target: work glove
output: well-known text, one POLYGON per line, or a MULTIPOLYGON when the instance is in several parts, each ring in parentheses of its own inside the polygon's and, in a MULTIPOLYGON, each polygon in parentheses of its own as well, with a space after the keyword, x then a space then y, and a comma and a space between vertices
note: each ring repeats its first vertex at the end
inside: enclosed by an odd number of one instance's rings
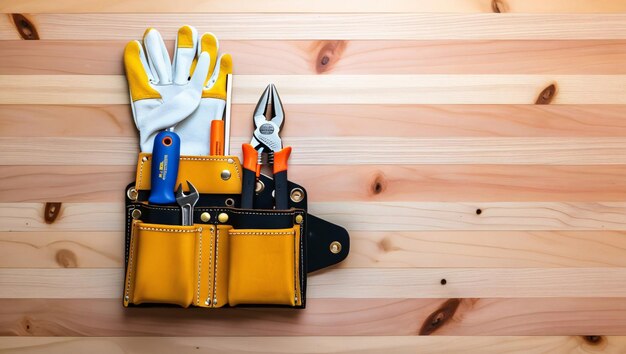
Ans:
POLYGON ((169 55, 162 38, 157 30, 150 28, 144 33, 143 48, 139 41, 130 41, 125 49, 124 59, 130 94, 133 117, 140 134, 140 146, 142 152, 152 152, 155 135, 163 130, 169 129, 176 132, 181 139, 181 155, 206 155, 209 151, 210 124, 212 119, 222 119, 225 108, 226 92, 226 75, 232 73, 232 61, 230 55, 224 55, 218 58, 218 41, 214 35, 205 32, 199 39, 196 29, 190 26, 183 26, 178 31, 173 62, 170 63, 169 55))

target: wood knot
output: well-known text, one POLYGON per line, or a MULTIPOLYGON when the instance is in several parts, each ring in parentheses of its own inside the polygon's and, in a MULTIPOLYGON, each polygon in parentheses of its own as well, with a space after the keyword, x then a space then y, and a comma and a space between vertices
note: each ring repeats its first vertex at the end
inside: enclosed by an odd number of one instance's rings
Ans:
POLYGON ((602 344, 604 339, 603 338, 602 336, 594 335, 589 335, 587 336, 583 336, 584 341, 589 344, 594 345, 594 346, 602 344))
POLYGON ((443 326, 453 317, 459 306, 462 300, 459 299, 449 299, 442 304, 439 308, 427 317, 422 326, 419 332, 419 335, 430 335, 443 326))
POLYGON ((31 334, 33 333, 33 328, 32 321, 30 317, 27 316, 23 318, 21 322, 22 322, 22 327, 25 331, 26 333, 31 334))
POLYGON ((381 250, 386 253, 389 252, 390 252, 396 249, 396 247, 394 247, 393 242, 391 237, 385 237, 377 243, 380 249, 381 250))
POLYGON ((506 4, 503 0, 492 0, 491 5, 492 11, 495 13, 501 13, 508 12, 508 8, 506 4))
POLYGON ((387 186, 387 182, 385 177, 383 173, 378 173, 374 178, 372 182, 370 187, 370 191, 372 195, 376 195, 380 194, 386 190, 387 186))
POLYGON ((61 266, 65 268, 76 268, 78 265, 77 258, 74 252, 71 251, 66 249, 62 249, 56 252, 56 262, 61 266))
POLYGON ((57 218, 59 214, 61 209, 62 203, 58 202, 47 202, 45 205, 44 215, 44 219, 47 224, 52 224, 57 218))
POLYGON ((322 41, 316 47, 321 47, 318 52, 316 60, 316 72, 319 74, 324 73, 330 71, 336 62, 337 62, 344 51, 347 45, 347 41, 322 41))
POLYGON ((541 105, 550 104, 556 95, 557 88, 555 83, 554 83, 552 84, 551 84, 541 91, 541 93, 539 94, 535 103, 541 105))
POLYGON ((21 14, 11 14, 12 21, 21 38, 25 40, 40 40, 37 29, 34 25, 28 18, 21 14))

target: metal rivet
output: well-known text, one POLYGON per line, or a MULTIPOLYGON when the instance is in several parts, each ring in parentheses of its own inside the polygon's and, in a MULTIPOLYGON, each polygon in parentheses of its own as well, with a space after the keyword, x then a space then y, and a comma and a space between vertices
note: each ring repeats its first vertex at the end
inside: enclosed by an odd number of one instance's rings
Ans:
POLYGON ((218 216, 218 221, 222 223, 223 223, 227 222, 229 218, 228 214, 224 213, 220 213, 218 216))
POLYGON ((330 245, 330 249, 331 253, 336 254, 337 254, 340 252, 341 252, 342 247, 341 243, 337 241, 333 241, 330 245))
POLYGON ((147 158, 149 157, 145 156, 143 158, 142 156, 142 161, 145 162, 149 159, 147 158))
POLYGON ((263 182, 259 180, 259 181, 256 182, 255 188, 255 192, 258 194, 259 194, 264 191, 265 186, 263 182))
POLYGON ((230 164, 234 163, 234 160, 230 158, 226 161, 230 164))
POLYGON ((131 214, 132 218, 135 219, 139 219, 141 216, 142 215, 141 210, 137 209, 134 209, 131 214))
POLYGON ((235 202, 233 198, 227 198, 225 201, 225 205, 231 207, 235 205, 235 202))
POLYGON ((203 222, 207 222, 210 221, 211 216, 210 215, 208 212, 203 212, 200 217, 203 222))
POLYGON ((296 188, 292 189, 290 194, 290 198, 293 202, 297 203, 301 202, 304 198, 304 191, 300 188, 296 188))
POLYGON ((138 197, 138 193, 136 189, 133 187, 132 187, 127 190, 127 196, 130 200, 135 201, 136 201, 138 197))
POLYGON ((127 295, 123 298, 127 301, 129 301, 129 296, 127 295))
POLYGON ((210 306, 211 304, 211 300, 209 297, 206 301, 205 299, 205 305, 210 306))
POLYGON ((302 223, 303 221, 303 216, 301 215, 297 215, 295 218, 295 222, 298 224, 302 223))
POLYGON ((221 178, 224 180, 229 180, 231 176, 231 172, 228 170, 223 170, 221 173, 221 178))

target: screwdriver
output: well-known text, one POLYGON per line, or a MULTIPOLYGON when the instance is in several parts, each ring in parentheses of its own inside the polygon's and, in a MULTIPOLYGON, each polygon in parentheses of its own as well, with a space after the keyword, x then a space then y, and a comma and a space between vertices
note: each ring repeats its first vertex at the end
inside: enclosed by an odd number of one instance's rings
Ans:
POLYGON ((214 120, 211 122, 210 143, 210 155, 213 156, 218 156, 216 155, 223 156, 224 154, 224 120, 214 120))

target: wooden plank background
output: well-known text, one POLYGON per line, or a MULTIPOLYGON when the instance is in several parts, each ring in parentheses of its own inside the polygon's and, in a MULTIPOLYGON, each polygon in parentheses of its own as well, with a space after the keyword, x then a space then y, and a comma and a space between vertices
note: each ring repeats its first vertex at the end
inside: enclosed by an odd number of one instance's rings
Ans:
POLYGON ((76 352, 111 353, 165 352, 276 353, 529 353, 626 353, 626 0, 394 0, 382 1, 230 0, 124 0, 90 1, 0 0, 0 213, 0 351, 25 353, 76 352), (123 189, 132 178, 138 145, 123 74, 122 53, 126 41, 140 38, 146 26, 158 27, 171 48, 176 29, 186 23, 219 36, 222 50, 233 54, 235 65, 232 151, 251 136, 251 113, 263 85, 276 82, 286 107, 285 141, 294 147, 289 176, 308 188, 313 213, 348 227, 352 238, 351 256, 339 266, 310 276, 308 307, 303 312, 284 309, 233 309, 212 311, 167 309, 123 309, 120 301, 123 258, 123 189), (59 217, 52 225, 44 222, 44 206, 51 202, 62 203, 59 217))

